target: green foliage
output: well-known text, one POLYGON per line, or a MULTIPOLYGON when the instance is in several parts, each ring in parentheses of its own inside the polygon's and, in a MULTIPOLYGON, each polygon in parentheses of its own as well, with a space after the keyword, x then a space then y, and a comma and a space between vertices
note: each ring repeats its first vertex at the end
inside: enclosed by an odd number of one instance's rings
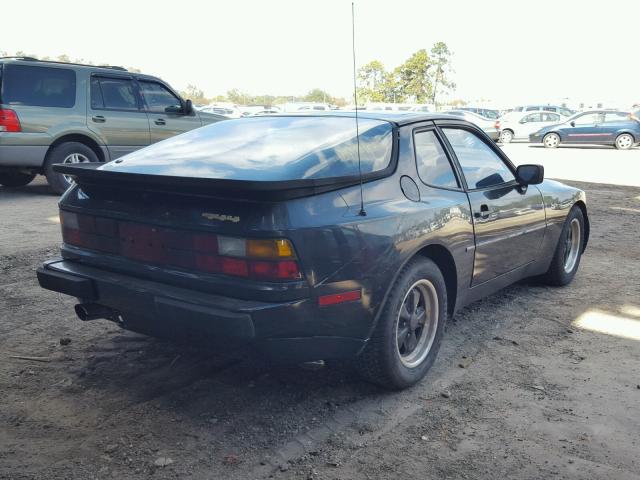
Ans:
POLYGON ((426 49, 421 49, 414 53, 410 58, 390 72, 386 71, 384 65, 379 61, 375 60, 370 62, 359 69, 357 78, 358 84, 358 102, 367 101, 371 102, 400 103, 407 101, 419 103, 435 102, 438 94, 455 89, 455 85, 450 79, 452 54, 444 42, 437 42, 428 53, 426 49))

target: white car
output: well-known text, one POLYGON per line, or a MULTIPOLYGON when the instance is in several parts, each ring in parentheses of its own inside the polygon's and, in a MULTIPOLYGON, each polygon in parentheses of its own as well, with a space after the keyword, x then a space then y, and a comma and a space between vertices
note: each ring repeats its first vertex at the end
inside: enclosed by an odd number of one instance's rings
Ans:
POLYGON ((234 107, 214 105, 210 105, 201 108, 200 111, 221 115, 228 118, 241 118, 242 114, 239 109, 234 107))
POLYGON ((534 133, 546 126, 561 123, 565 119, 558 113, 546 111, 525 112, 510 112, 499 119, 498 123, 498 127, 500 131, 500 142, 505 143, 509 143, 514 140, 528 140, 530 134, 534 133))

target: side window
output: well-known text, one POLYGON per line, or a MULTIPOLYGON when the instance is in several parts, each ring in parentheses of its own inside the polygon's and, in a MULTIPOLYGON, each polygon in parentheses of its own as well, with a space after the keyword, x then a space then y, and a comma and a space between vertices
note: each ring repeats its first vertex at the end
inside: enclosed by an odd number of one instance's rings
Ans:
POLYGON ((560 115, 555 113, 543 113, 542 116, 542 121, 545 122, 560 122, 560 115))
POLYGON ((138 111, 138 102, 135 87, 133 81, 129 79, 123 78, 95 77, 91 83, 91 100, 93 108, 100 108, 120 110, 127 110, 138 111))
POLYGON ((589 125, 596 124, 601 122, 601 114, 595 113, 590 114, 585 114, 578 117, 573 120, 576 125, 589 125))
POLYGON ((607 112, 605 115, 605 122, 607 123, 611 123, 628 121, 629 119, 629 114, 620 112, 607 112))
POLYGON ((50 107, 70 108, 75 105, 76 91, 76 75, 74 71, 67 68, 57 68, 16 65, 11 65, 4 66, 4 75, 2 89, 2 102, 6 104, 15 105, 50 107))
POLYGON ((526 111, 534 111, 539 109, 539 107, 537 106, 530 106, 526 108, 526 111))
POLYGON ((540 122, 541 120, 541 114, 539 113, 536 113, 528 115, 523 119, 523 123, 540 122))
POLYGON ((516 179, 512 172, 498 155, 474 133, 460 128, 442 128, 457 157, 468 185, 469 189, 485 188, 513 181, 516 179))
POLYGON ((140 81, 143 96, 150 111, 156 113, 165 113, 173 110, 174 113, 182 108, 182 105, 179 99, 170 91, 164 86, 156 82, 140 81))
POLYGON ((459 186, 451 165, 442 146, 433 131, 422 131, 414 134, 414 139, 415 153, 418 173, 421 180, 427 184, 438 187, 454 188, 458 188, 459 186))

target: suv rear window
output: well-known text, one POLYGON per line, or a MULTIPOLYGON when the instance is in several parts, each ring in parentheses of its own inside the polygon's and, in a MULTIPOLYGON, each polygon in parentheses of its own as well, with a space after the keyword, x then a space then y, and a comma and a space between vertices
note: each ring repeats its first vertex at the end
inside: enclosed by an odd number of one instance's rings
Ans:
POLYGON ((65 68, 59 68, 6 64, 4 68, 4 76, 2 84, 2 103, 14 105, 70 108, 75 105, 76 89, 76 75, 73 70, 65 68))
MULTIPOLYGON (((192 177, 243 180, 281 181, 353 176, 358 174, 358 148, 355 119, 351 117, 307 116, 262 116, 217 122, 131 154, 120 164, 107 164, 102 168, 134 173, 148 173, 192 177)), ((392 126, 389 122, 370 119, 359 119, 359 128, 361 168, 363 175, 383 170, 390 165, 392 147, 392 126)))

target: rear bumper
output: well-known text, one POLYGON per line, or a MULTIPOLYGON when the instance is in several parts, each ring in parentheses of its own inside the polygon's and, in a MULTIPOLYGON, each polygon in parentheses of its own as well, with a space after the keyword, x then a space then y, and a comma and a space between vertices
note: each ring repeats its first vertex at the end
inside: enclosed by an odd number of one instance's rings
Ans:
POLYGON ((285 361, 305 361, 356 356, 367 341, 363 338, 339 334, 351 331, 348 325, 339 326, 336 322, 349 322, 349 310, 354 310, 354 304, 346 304, 328 311, 317 306, 309 299, 284 302, 267 302, 237 299, 192 290, 95 268, 67 260, 56 259, 46 263, 37 270, 38 281, 43 288, 77 297, 83 302, 94 302, 108 307, 119 313, 124 328, 160 337, 180 339, 213 346, 232 344, 252 344, 272 357, 285 361), (340 335, 332 335, 327 332, 336 332, 340 335))
POLYGON ((7 145, 0 145, 0 167, 9 167, 38 168, 42 167, 48 148, 47 146, 29 146, 7 145))

